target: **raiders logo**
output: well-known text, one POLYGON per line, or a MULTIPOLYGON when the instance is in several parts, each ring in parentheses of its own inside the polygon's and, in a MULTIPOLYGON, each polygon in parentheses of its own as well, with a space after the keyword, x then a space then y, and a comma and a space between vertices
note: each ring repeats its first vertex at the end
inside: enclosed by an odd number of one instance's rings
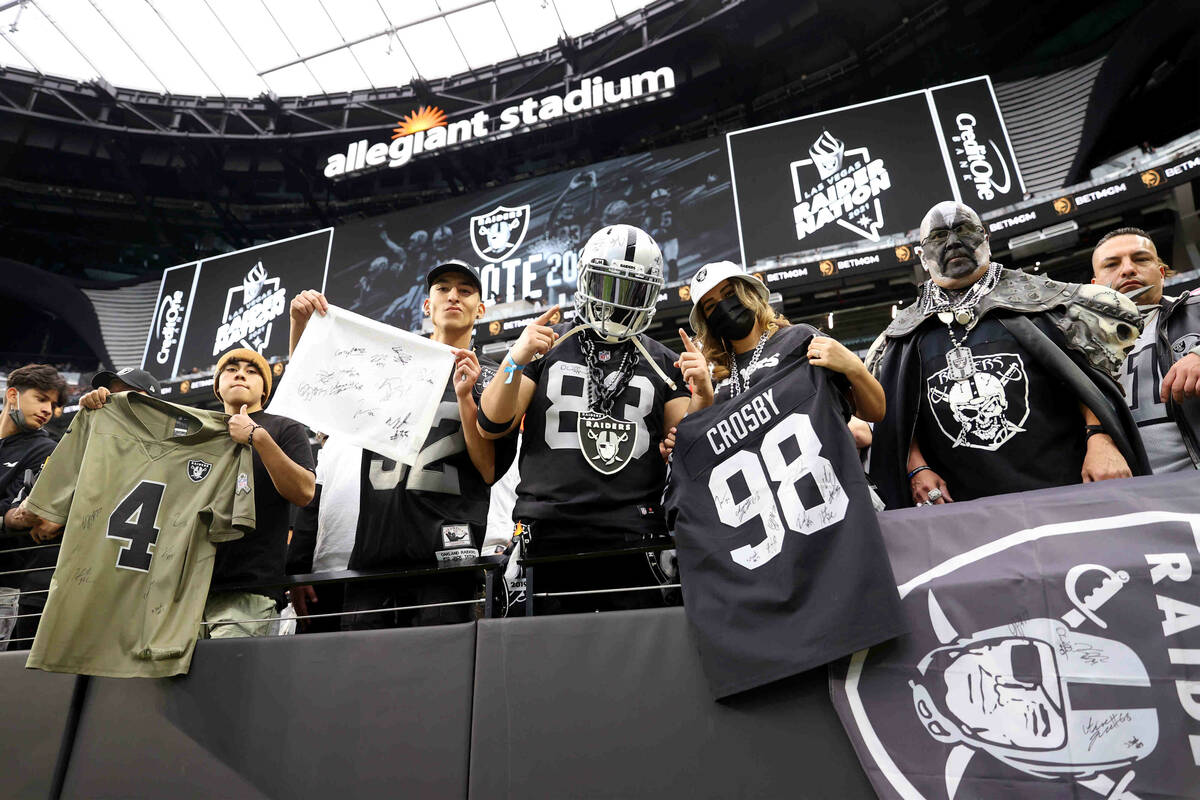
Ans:
POLYGON ((1141 173, 1140 177, 1144 185, 1148 188, 1154 188, 1161 184, 1162 178, 1159 172, 1154 169, 1149 169, 1141 173))
POLYGON ((928 379, 927 396, 936 420, 943 433, 958 447, 968 447, 994 451, 1025 429, 1021 427, 1029 416, 1027 375, 1020 355, 1008 353, 974 356, 965 364, 955 363, 950 356, 956 351, 951 351, 947 359, 947 366, 928 379))
POLYGON ((187 468, 188 477, 194 482, 200 482, 208 475, 213 465, 200 459, 193 459, 188 461, 187 468))
POLYGON ((1065 215, 1069 213, 1073 210, 1073 203, 1069 197, 1064 196, 1054 200, 1052 205, 1055 211, 1060 215, 1065 215))
POLYGON ((528 230, 530 218, 530 206, 526 205, 514 208, 499 205, 487 214, 472 216, 470 220, 470 230, 472 246, 477 254, 486 261, 493 262, 502 261, 514 253, 521 244, 528 230))
POLYGON ((843 716, 859 749, 881 799, 994 800, 1011 797, 1133 798, 1192 797, 1200 784, 1199 685, 1189 680, 1197 652, 1196 582, 1191 565, 1199 563, 1200 517, 1165 510, 1054 522, 1038 508, 1018 531, 1002 531, 1011 518, 979 522, 999 528, 985 547, 966 548, 967 542, 939 542, 939 555, 924 553, 896 572, 910 632, 890 647, 857 652, 851 661, 844 686, 847 703, 843 716))
POLYGON ((637 433, 635 423, 592 412, 579 414, 577 427, 580 449, 589 465, 602 474, 611 475, 620 471, 630 462, 636 441, 637 433))

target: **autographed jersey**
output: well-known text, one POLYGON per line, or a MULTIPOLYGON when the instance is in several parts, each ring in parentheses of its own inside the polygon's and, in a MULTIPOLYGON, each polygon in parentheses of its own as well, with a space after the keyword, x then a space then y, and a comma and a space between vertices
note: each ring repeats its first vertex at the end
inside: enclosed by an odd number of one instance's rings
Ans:
MULTIPOLYGON (((360 503, 357 533, 349 563, 350 570, 457 561, 478 557, 486 528, 490 489, 471 461, 462 430, 452 375, 444 390, 435 419, 414 466, 410 468, 365 449, 362 453, 360 503)), ((504 474, 515 457, 516 433, 495 441, 495 478, 504 474)), ((473 391, 476 403, 498 368, 496 363, 480 358, 481 372, 473 391)))
POLYGON ((52 671, 115 677, 163 677, 188 671, 212 572, 216 542, 237 539, 255 528, 252 456, 248 447, 235 444, 227 434, 227 415, 174 405, 136 392, 116 393, 100 410, 80 412, 47 462, 27 501, 28 509, 51 522, 65 523, 63 544, 27 666, 52 671))
MULTIPOLYGON (((615 401, 611 415, 632 424, 610 437, 614 447, 595 450, 592 466, 580 445, 579 414, 588 410, 588 370, 579 337, 591 335, 590 331, 580 331, 525 368, 524 374, 538 384, 525 415, 514 520, 541 521, 544 531, 579 525, 581 534, 600 529, 646 534, 664 534, 660 503, 666 468, 658 449, 664 433, 664 405, 671 399, 691 396, 679 369, 673 366, 678 355, 644 335, 640 340, 659 366, 677 385, 673 391, 641 357, 623 393, 615 401), (604 460, 629 459, 624 468, 605 474, 612 466, 604 460)), ((597 342, 596 351, 605 379, 613 378, 620 360, 621 347, 597 342)), ((565 324, 554 327, 560 336, 573 326, 565 324)), ((605 436, 605 431, 584 431, 583 435, 605 436)))
POLYGON ((698 638, 702 663, 715 698, 725 697, 798 673, 903 633, 899 599, 857 452, 846 425, 848 409, 828 370, 811 366, 804 357, 809 338, 789 333, 780 356, 785 366, 754 374, 750 390, 686 417, 678 427, 664 503, 667 519, 676 541, 685 609, 698 638))

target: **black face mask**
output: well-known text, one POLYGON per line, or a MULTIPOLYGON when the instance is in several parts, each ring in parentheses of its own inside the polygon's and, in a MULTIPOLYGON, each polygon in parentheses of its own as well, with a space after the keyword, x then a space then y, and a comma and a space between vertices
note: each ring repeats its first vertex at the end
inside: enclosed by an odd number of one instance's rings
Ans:
POLYGON ((718 302, 707 316, 708 326, 713 333, 721 339, 730 342, 742 339, 751 333, 754 327, 756 319, 753 311, 741 303, 737 296, 733 295, 718 302))

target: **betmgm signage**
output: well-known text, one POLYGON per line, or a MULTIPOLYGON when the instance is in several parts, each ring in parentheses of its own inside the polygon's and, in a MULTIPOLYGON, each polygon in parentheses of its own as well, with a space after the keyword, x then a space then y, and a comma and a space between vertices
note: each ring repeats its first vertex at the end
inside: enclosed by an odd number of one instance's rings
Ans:
POLYGON ((399 121, 389 142, 363 139, 351 143, 345 151, 328 155, 323 171, 326 178, 337 178, 385 165, 390 168, 402 167, 417 156, 453 146, 461 146, 514 135, 560 121, 669 96, 676 84, 675 73, 669 66, 608 81, 601 76, 583 78, 575 88, 561 95, 551 94, 539 98, 527 97, 521 103, 507 107, 494 117, 483 109, 467 118, 450 122, 444 112, 436 107, 422 106, 399 121))

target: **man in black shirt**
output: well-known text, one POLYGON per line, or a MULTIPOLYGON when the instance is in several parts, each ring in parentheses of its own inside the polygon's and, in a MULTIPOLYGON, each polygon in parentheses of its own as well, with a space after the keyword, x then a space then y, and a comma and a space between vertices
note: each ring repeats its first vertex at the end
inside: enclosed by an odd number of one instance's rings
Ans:
MULTIPOLYGON (((515 434, 494 442, 481 436, 474 423, 479 397, 498 365, 478 357, 469 349, 475 322, 485 313, 478 270, 463 261, 450 260, 437 265, 426 276, 428 294, 421 304, 422 312, 432 319, 432 339, 455 348, 456 366, 443 391, 434 422, 413 467, 407 467, 370 451, 362 452, 358 522, 348 567, 353 570, 422 567, 477 560, 485 533, 491 482, 507 471, 515 454, 515 434)), ((472 571, 452 574, 348 584, 342 611, 366 612, 343 617, 342 629, 354 630, 470 621, 478 577, 472 571), (427 607, 408 611, 380 611, 413 605, 427 607)), ((292 303, 292 339, 294 347, 313 312, 324 313, 328 305, 320 294, 309 289, 292 303)), ((310 599, 313 592, 296 588, 292 594, 310 599)))
POLYGON ((230 417, 228 423, 231 438, 236 442, 249 445, 253 449, 256 531, 238 540, 218 545, 210 592, 204 615, 205 622, 222 624, 206 625, 209 638, 271 635, 274 625, 257 621, 277 616, 283 593, 276 590, 225 590, 284 577, 291 504, 303 507, 312 500, 315 490, 315 468, 306 429, 294 420, 262 411, 271 391, 271 372, 263 356, 252 350, 241 348, 223 354, 218 362, 214 390, 230 417))
MULTIPOLYGON (((666 432, 678 424, 693 403, 711 402, 711 385, 704 400, 692 399, 678 365, 679 356, 641 333, 650 323, 663 279, 662 257, 656 242, 641 229, 615 224, 594 234, 582 251, 575 305, 584 324, 548 326, 558 307, 551 308, 524 330, 482 396, 479 425, 492 438, 510 432, 524 420, 517 499, 513 515, 528 539, 528 555, 537 556, 614 548, 667 534, 660 505, 666 469, 658 448, 666 432)), ((644 555, 538 567, 535 591, 574 590, 652 585, 655 579, 644 555)), ((638 592, 621 595, 585 595, 558 603, 562 610, 639 606, 659 593, 638 592)))
MULTIPOLYGON (((42 428, 53 416, 54 408, 65 400, 66 384, 57 371, 49 365, 30 364, 14 370, 8 375, 3 408, 0 412, 0 573, 47 566, 39 556, 46 551, 25 549, 36 545, 51 543, 61 532, 44 530, 37 516, 18 507, 28 492, 56 443, 42 428)), ((22 591, 19 607, 6 602, 2 614, 12 619, 0 619, 0 634, 11 630, 11 639, 29 639, 36 633, 38 615, 44 605, 45 594, 24 594, 38 589, 37 582, 29 580, 39 572, 0 576, 1 592, 10 597, 18 589, 22 591)), ((9 649, 29 649, 30 641, 16 641, 9 649)), ((8 637, 0 635, 0 648, 8 637)))
POLYGON ((949 200, 934 206, 922 221, 920 257, 930 275, 917 301, 900 312, 872 347, 866 363, 885 388, 888 410, 875 431, 870 473, 888 507, 935 504, 1045 487, 1123 477, 1148 472, 1141 440, 1113 378, 1142 325, 1132 302, 1112 289, 1067 284, 1006 269, 991 261, 988 231, 974 210, 949 200))

